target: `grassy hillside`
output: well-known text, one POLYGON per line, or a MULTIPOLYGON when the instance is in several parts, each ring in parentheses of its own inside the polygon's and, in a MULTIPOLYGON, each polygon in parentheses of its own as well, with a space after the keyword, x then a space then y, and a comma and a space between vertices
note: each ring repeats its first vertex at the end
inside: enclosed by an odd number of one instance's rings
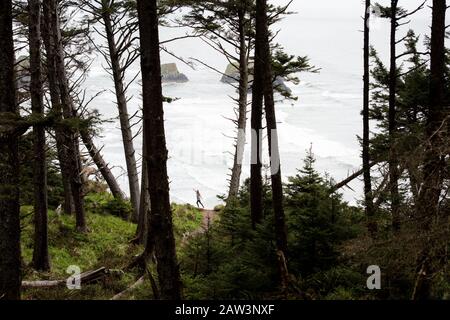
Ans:
MULTIPOLYGON (((112 215, 107 206, 109 199, 107 195, 106 198, 99 199, 94 203, 101 203, 94 210, 91 206, 87 216, 89 234, 80 234, 75 232, 75 216, 57 215, 53 211, 49 211, 49 249, 52 269, 50 273, 40 273, 33 270, 28 266, 32 259, 33 247, 33 240, 32 207, 22 207, 22 252, 24 267, 24 280, 54 280, 65 279, 71 275, 65 272, 70 265, 80 266, 82 272, 104 267, 118 271, 116 275, 96 284, 83 286, 81 290, 70 290, 66 288, 28 289, 23 290, 23 299, 109 299, 135 282, 139 275, 133 272, 120 272, 131 260, 135 256, 142 252, 143 247, 130 244, 129 241, 133 238, 136 226, 120 217, 112 215)), ((200 211, 188 205, 174 205, 173 206, 175 235, 178 243, 184 233, 193 231, 200 227, 202 218, 200 211)), ((126 298, 151 298, 150 286, 146 284, 137 291, 137 296, 131 296, 126 298)))

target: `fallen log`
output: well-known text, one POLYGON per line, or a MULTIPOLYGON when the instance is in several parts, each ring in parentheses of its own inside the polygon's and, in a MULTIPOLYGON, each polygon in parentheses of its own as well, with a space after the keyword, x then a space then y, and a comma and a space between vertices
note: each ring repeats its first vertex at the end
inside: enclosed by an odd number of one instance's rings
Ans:
POLYGON ((66 282, 66 280, 51 280, 47 281, 22 281, 22 288, 47 288, 60 286, 65 284, 66 282))
POLYGON ((144 276, 140 277, 135 283, 123 291, 117 294, 109 300, 118 300, 124 296, 126 294, 133 291, 136 288, 144 283, 144 276))
POLYGON ((121 189, 115 178, 103 157, 99 149, 97 149, 90 134, 85 130, 80 130, 80 134, 83 142, 90 155, 108 186, 110 190, 114 197, 114 198, 122 200, 125 198, 124 193, 121 189))
POLYGON ((103 278, 109 274, 110 274, 109 270, 104 267, 103 267, 96 270, 90 271, 85 272, 80 275, 80 279, 82 284, 90 283, 95 282, 103 278))
MULTIPOLYGON (((364 169, 361 169, 348 177, 344 180, 338 183, 333 186, 332 187, 329 192, 331 194, 342 188, 346 186, 351 182, 360 176, 364 173, 364 169)), ((374 162, 370 164, 370 168, 374 167, 379 162, 374 162)))
MULTIPOLYGON (((101 280, 107 276, 114 274, 117 271, 107 269, 104 267, 94 270, 88 271, 80 274, 80 284, 87 284, 95 282, 101 280)), ((22 281, 22 288, 51 288, 61 286, 65 286, 67 283, 67 279, 62 280, 50 280, 28 281, 22 281)))

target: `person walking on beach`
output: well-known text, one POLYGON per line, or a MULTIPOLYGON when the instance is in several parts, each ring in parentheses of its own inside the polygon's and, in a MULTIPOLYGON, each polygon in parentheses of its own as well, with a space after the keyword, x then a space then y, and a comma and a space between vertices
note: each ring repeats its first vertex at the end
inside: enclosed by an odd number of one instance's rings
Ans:
POLYGON ((200 204, 204 210, 204 206, 201 200, 202 200, 202 197, 199 190, 194 189, 194 190, 196 194, 196 200, 197 198, 196 204, 198 208, 200 208, 200 204))

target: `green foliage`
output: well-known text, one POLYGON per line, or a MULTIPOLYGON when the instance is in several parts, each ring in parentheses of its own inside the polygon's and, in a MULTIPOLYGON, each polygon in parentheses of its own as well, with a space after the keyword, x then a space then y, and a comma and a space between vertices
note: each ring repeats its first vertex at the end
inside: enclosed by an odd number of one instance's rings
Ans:
POLYGON ((448 270, 448 266, 447 268, 442 271, 442 272, 438 274, 435 280, 434 290, 435 296, 440 298, 444 300, 450 300, 450 276, 448 270))
POLYGON ((346 301, 353 300, 357 300, 355 297, 355 296, 351 289, 349 289, 341 287, 337 287, 329 294, 323 299, 326 300, 336 300, 341 301, 345 300, 346 301))
POLYGON ((362 297, 367 293, 366 286, 366 278, 363 270, 355 270, 345 266, 340 265, 325 271, 316 273, 307 278, 302 285, 305 291, 314 299, 323 299, 338 300, 345 299, 352 300, 355 296, 362 297))
POLYGON ((132 206, 130 202, 125 200, 115 198, 110 201, 109 201, 105 207, 105 210, 111 214, 111 215, 120 217, 124 219, 128 219, 132 211, 132 206))
MULTIPOLYGON (((66 272, 67 267, 71 265, 79 266, 82 272, 103 267, 115 270, 121 269, 128 265, 133 257, 141 253, 144 247, 130 244, 130 239, 134 238, 136 228, 134 224, 112 215, 107 211, 102 211, 111 200, 111 196, 107 194, 89 194, 86 198, 99 203, 100 207, 91 206, 87 216, 89 231, 86 235, 75 232, 75 216, 57 215, 53 211, 49 211, 49 250, 52 270, 48 273, 39 273, 26 266, 24 273, 24 280, 65 279, 69 276, 66 272)), ((71 291, 64 287, 51 289, 39 288, 23 290, 22 299, 109 299, 119 292, 123 291, 134 283, 139 275, 131 271, 126 271, 121 276, 109 277, 98 283, 82 286, 82 290, 71 291)), ((174 227, 178 243, 181 239, 181 235, 185 232, 193 232, 200 228, 202 216, 199 210, 188 205, 177 205, 173 204, 174 227)), ((32 206, 22 206, 21 211, 21 223, 22 231, 21 236, 22 254, 25 265, 31 262, 33 250, 33 236, 34 232, 32 206)), ((147 278, 143 286, 126 296, 127 299, 152 299, 151 288, 147 278)))
MULTIPOLYGON (((429 76, 429 72, 426 62, 417 49, 419 37, 410 29, 404 40, 405 50, 409 55, 402 65, 398 68, 397 72, 400 76, 397 81, 397 101, 396 105, 397 111, 397 120, 399 124, 399 130, 407 132, 411 130, 410 126, 417 126, 423 124, 424 117, 426 108, 428 104, 429 76), (406 71, 402 72, 404 68, 406 71)), ((378 121, 380 128, 385 132, 388 127, 388 102, 389 72, 380 59, 377 52, 372 48, 371 54, 374 64, 371 74, 374 80, 372 84, 373 94, 373 100, 371 114, 372 118, 378 121)))
POLYGON ((172 209, 174 228, 176 239, 179 239, 185 234, 191 233, 200 228, 202 221, 203 216, 200 210, 188 204, 186 205, 179 205, 174 203, 171 205, 172 209))
POLYGON ((87 210, 94 213, 103 214, 108 214, 119 217, 124 219, 128 219, 132 211, 132 207, 130 202, 126 200, 118 199, 114 198, 113 195, 107 192, 102 193, 89 193, 85 198, 85 205, 87 210))
MULTIPOLYGON (((303 72, 317 73, 321 70, 311 65, 308 56, 298 56, 290 55, 283 51, 283 49, 278 45, 273 55, 272 60, 272 68, 273 74, 275 79, 281 78, 288 82, 298 85, 300 83, 300 79, 297 77, 298 73, 303 72)), ((292 95, 292 93, 283 89, 283 86, 275 85, 273 89, 281 94, 284 98, 292 100, 298 100, 298 97, 292 95)))
POLYGON ((244 210, 236 209, 225 209, 222 213, 219 221, 211 231, 200 235, 190 241, 181 260, 184 275, 193 286, 187 288, 187 294, 189 298, 209 299, 241 299, 262 297, 264 292, 269 292, 276 288, 276 264, 275 247, 271 223, 265 221, 256 231, 249 228, 250 222, 250 217, 244 210))
MULTIPOLYGON (((248 208, 248 181, 246 181, 240 192, 236 201, 233 205, 228 205, 219 212, 219 220, 212 225, 211 229, 204 232, 189 241, 180 258, 184 276, 187 287, 186 293, 189 298, 204 299, 243 299, 263 297, 263 293, 272 291, 276 286, 276 264, 275 245, 272 215, 266 215, 262 222, 256 230, 252 230, 250 215, 248 208)), ((266 191, 265 198, 269 197, 266 191)), ((265 190, 269 190, 266 185, 265 190)))
MULTIPOLYGON (((128 245, 129 239, 133 237, 135 230, 133 225, 119 218, 108 215, 88 214, 87 221, 90 231, 87 235, 75 232, 75 217, 64 215, 58 216, 53 212, 49 212, 49 251, 52 269, 50 273, 38 273, 29 268, 25 268, 24 280, 64 279, 68 277, 66 270, 71 265, 79 266, 83 272, 101 267, 112 269, 119 269, 124 267, 132 256, 141 252, 142 248, 128 245)), ((97 284, 84 285, 81 290, 71 291, 64 287, 51 289, 23 289, 23 299, 109 299, 116 293, 125 289, 134 282, 135 275, 127 272, 120 277, 108 278, 97 284)), ((22 221, 22 255, 25 263, 29 263, 32 259, 33 235, 32 216, 22 221)), ((27 208, 21 208, 26 212, 27 208)))
MULTIPOLYGON (((33 144, 33 134, 29 132, 28 134, 21 136, 19 140, 19 158, 20 164, 19 178, 20 184, 20 201, 22 205, 32 205, 34 197, 33 174, 34 153, 33 144)), ((64 198, 62 182, 59 168, 57 164, 57 157, 56 153, 53 149, 49 148, 47 152, 47 167, 48 203, 50 208, 57 208, 64 198)))
MULTIPOLYGON (((248 56, 247 61, 250 66, 252 59, 250 53, 255 45, 256 4, 255 0, 235 1, 198 1, 187 0, 179 2, 190 9, 178 23, 193 29, 192 35, 201 36, 204 41, 224 55, 231 64, 237 66, 241 63, 239 51, 242 35, 248 47, 245 51, 248 56), (226 49, 230 44, 233 50, 226 49)), ((281 45, 270 42, 272 55, 272 66, 274 79, 274 90, 280 94, 284 99, 295 100, 299 99, 280 81, 282 80, 296 84, 300 81, 297 75, 301 72, 316 72, 320 70, 311 65, 307 56, 297 56, 288 54, 281 45)), ((283 6, 276 6, 268 3, 268 24, 273 25, 292 13, 288 10, 290 2, 283 6)), ((277 35, 269 30, 269 39, 277 35)), ((250 74, 254 72, 250 70, 250 74)))
POLYGON ((353 231, 345 219, 345 215, 350 212, 346 204, 342 202, 340 195, 330 194, 331 185, 318 174, 314 168, 315 157, 310 150, 302 168, 296 176, 289 178, 289 182, 286 188, 286 209, 289 234, 290 262, 291 268, 303 276, 307 276, 314 273, 328 269, 336 263, 338 256, 337 245, 352 235, 353 231))
MULTIPOLYGON (((397 132, 394 138, 396 148, 400 158, 411 158, 412 154, 421 153, 420 147, 422 143, 428 115, 429 103, 429 85, 430 72, 427 57, 417 49, 420 39, 413 30, 409 30, 403 41, 405 47, 404 54, 404 60, 399 62, 398 71, 396 105, 396 112, 397 132)), ((370 112, 371 119, 376 120, 379 131, 372 141, 373 157, 382 160, 386 158, 389 149, 388 130, 389 125, 388 118, 389 80, 390 76, 389 71, 383 63, 373 47, 371 53, 374 66, 371 71, 373 80, 371 84, 372 94, 372 104, 370 112)), ((446 79, 450 79, 450 52, 447 51, 446 57, 445 74, 446 79)), ((446 86, 444 99, 447 104, 450 100, 450 88, 449 81, 445 81, 446 86)), ((429 50, 430 46, 429 39, 425 37, 424 46, 429 50)))
POLYGON ((214 207, 214 211, 218 212, 222 211, 225 207, 224 205, 217 205, 214 207))
MULTIPOLYGON (((270 185, 265 181, 263 189, 264 216, 262 221, 253 231, 251 224, 249 201, 249 180, 242 185, 238 196, 233 203, 229 203, 220 213, 220 218, 210 229, 190 240, 182 251, 181 262, 188 298, 197 299, 251 299, 273 297, 279 295, 274 224, 271 200, 270 185)), ((313 168, 314 159, 311 153, 306 160, 304 169, 296 176, 289 179, 290 183, 285 187, 286 199, 285 209, 287 214, 289 250, 288 260, 289 270, 294 279, 300 279, 298 287, 303 288, 318 282, 321 274, 338 264, 338 246, 343 240, 354 236, 357 231, 351 224, 359 224, 360 212, 349 207, 342 201, 340 195, 329 195, 330 186, 313 168), (315 245, 314 251, 309 249, 315 245)), ((359 280, 352 271, 343 270, 333 277, 332 273, 323 277, 320 281, 329 283, 329 288, 322 292, 314 287, 314 296, 323 296, 332 291, 333 284, 348 285, 359 280)), ((294 298, 299 296, 294 293, 294 298)))
MULTIPOLYGON (((371 54, 373 62, 373 67, 371 73, 373 80, 371 84, 372 96, 370 116, 378 128, 371 141, 371 158, 380 162, 388 161, 391 151, 395 153, 396 160, 399 164, 401 175, 399 182, 401 206, 401 211, 404 215, 403 219, 407 221, 407 215, 416 209, 411 206, 416 200, 423 177, 421 172, 424 161, 428 121, 430 106, 429 92, 430 86, 430 69, 428 56, 429 52, 422 52, 418 50, 420 38, 413 30, 409 30, 402 40, 404 47, 403 52, 399 54, 397 73, 397 87, 395 105, 395 122, 396 126, 394 132, 389 131, 389 86, 390 72, 373 48, 371 54)), ((390 194, 386 188, 381 188, 378 196, 380 207, 382 214, 390 213, 385 208, 389 208, 390 194)), ((450 79, 450 52, 447 51, 445 58, 445 76, 446 80, 450 79)), ((450 90, 449 81, 445 82, 445 106, 450 102, 450 90)), ((430 40, 425 37, 424 48, 430 51, 430 40)), ((374 181, 374 185, 380 184, 374 181)))
MULTIPOLYGON (((86 234, 80 234, 75 231, 75 217, 67 215, 56 215, 53 211, 49 211, 49 246, 52 268, 52 274, 56 276, 66 276, 65 269, 71 265, 76 265, 80 266, 82 270, 86 271, 97 267, 104 266, 111 268, 116 268, 121 266, 114 264, 118 258, 127 256, 128 252, 128 240, 132 238, 136 228, 131 224, 111 215, 94 214, 90 213, 87 216, 87 222, 90 232, 86 234)), ((25 262, 30 262, 32 257, 33 239, 34 227, 33 229, 32 215, 22 220, 22 251, 25 262)), ((25 214, 32 209, 29 207, 22 207, 22 212, 25 214)))
POLYGON ((395 12, 391 6, 384 6, 378 3, 375 3, 374 6, 380 14, 381 19, 382 18, 386 18, 390 19, 394 17, 398 18, 408 13, 406 10, 398 6, 397 7, 395 11, 395 12))

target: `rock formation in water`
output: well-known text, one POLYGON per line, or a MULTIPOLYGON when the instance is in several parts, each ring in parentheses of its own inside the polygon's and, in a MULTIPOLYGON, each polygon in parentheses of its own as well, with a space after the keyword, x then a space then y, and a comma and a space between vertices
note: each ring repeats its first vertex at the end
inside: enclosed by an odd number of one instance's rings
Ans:
POLYGON ((189 80, 185 74, 181 73, 180 73, 177 67, 176 63, 170 63, 168 64, 162 64, 161 66, 162 82, 165 83, 184 83, 189 81, 189 80))
MULTIPOLYGON (((221 79, 221 82, 229 84, 235 84, 239 82, 240 75, 239 74, 239 64, 229 64, 226 69, 226 70, 221 79)), ((275 90, 279 92, 285 92, 289 94, 293 91, 285 84, 285 83, 282 77, 277 76, 273 83, 275 90)), ((252 90, 253 76, 254 65, 253 62, 249 64, 249 92, 252 90)))
MULTIPOLYGON (((230 84, 239 82, 240 75, 239 72, 239 64, 235 63, 237 64, 229 64, 226 69, 226 70, 221 79, 221 82, 230 84)), ((249 74, 249 82, 253 82, 253 74, 249 74)), ((253 63, 250 66, 252 69, 253 72, 253 63)))

